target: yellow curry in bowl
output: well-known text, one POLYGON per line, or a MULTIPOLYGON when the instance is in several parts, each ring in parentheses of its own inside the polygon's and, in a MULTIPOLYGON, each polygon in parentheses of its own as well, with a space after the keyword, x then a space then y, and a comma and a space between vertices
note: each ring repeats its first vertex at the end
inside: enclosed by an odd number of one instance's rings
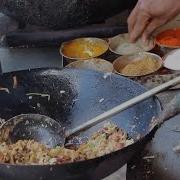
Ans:
POLYGON ((79 38, 77 39, 76 39, 63 43, 60 49, 60 53, 65 57, 71 59, 78 59, 80 60, 93 58, 98 57, 105 53, 108 50, 109 46, 107 42, 105 40, 97 38, 79 38))

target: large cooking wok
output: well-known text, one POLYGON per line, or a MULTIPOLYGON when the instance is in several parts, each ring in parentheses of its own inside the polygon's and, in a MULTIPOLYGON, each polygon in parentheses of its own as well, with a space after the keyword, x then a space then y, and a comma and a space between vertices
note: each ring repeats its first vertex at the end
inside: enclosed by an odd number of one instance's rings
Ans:
MULTIPOLYGON (((144 92, 145 90, 142 86, 128 79, 112 74, 109 76, 100 72, 66 69, 61 70, 57 69, 37 69, 33 70, 29 70, 4 74, 0 76, 0 86, 8 89, 10 91, 0 91, 0 117, 7 119, 19 114, 26 113, 38 113, 47 115, 62 123, 67 128, 72 128, 121 103, 144 92), (30 93, 40 93, 45 95, 40 96, 26 95, 30 93)), ((41 180, 47 180, 51 179, 55 180, 64 179, 100 179, 110 174, 129 161, 134 154, 143 147, 153 132, 148 129, 151 122, 152 117, 157 115, 160 111, 160 104, 156 98, 149 98, 149 99, 123 112, 111 119, 115 123, 120 127, 126 131, 129 135, 135 139, 141 136, 142 138, 134 144, 123 149, 105 156, 91 160, 71 164, 47 166, 30 166, 8 165, 0 164, 0 177, 4 180, 12 180, 16 179, 21 180, 41 180)), ((81 135, 88 135, 98 129, 103 124, 100 124, 81 135)))
POLYGON ((0 5, 2 12, 14 18, 23 24, 34 24, 40 26, 45 26, 51 28, 57 29, 61 29, 80 26, 87 24, 103 22, 106 18, 116 14, 120 12, 125 9, 133 7, 137 0, 79 0, 23 0, 0 0, 0 5))

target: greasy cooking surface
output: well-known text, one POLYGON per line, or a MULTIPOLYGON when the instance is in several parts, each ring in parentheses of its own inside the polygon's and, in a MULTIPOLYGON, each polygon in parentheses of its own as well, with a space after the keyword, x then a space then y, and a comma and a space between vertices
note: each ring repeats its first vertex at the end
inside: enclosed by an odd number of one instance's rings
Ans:
MULTIPOLYGON (((44 114, 59 121, 67 128, 75 127, 109 109, 145 91, 143 87, 136 83, 120 76, 109 73, 101 73, 99 72, 69 69, 36 69, 36 70, 16 72, 2 75, 0 77, 0 85, 3 87, 8 88, 9 92, 5 91, 0 91, 0 116, 7 119, 19 114, 34 113, 44 114), (13 76, 16 76, 17 82, 17 87, 15 81, 13 84, 13 76)), ((121 150, 95 159, 73 163, 53 166, 18 166, 20 165, 13 166, 0 164, 0 177, 5 180, 14 180, 14 176, 19 180, 27 180, 38 179, 48 180, 53 178, 53 180, 66 179, 87 179, 87 177, 94 180, 103 178, 114 172, 125 164, 130 160, 134 153, 141 149, 143 146, 151 136, 146 136, 145 138, 121 150)), ((143 136, 149 133, 149 126, 151 123, 151 117, 159 113, 160 107, 158 102, 155 98, 151 98, 123 112, 111 119, 117 126, 122 128, 126 132, 133 138, 135 139, 141 135, 143 136)), ((101 124, 82 134, 88 136, 98 130, 103 125, 101 124)))
MULTIPOLYGON (((81 143, 78 147, 72 146, 71 149, 58 146, 54 147, 55 148, 50 148, 33 140, 20 140, 15 143, 8 143, 8 141, 0 141, 0 163, 21 164, 35 165, 60 164, 91 159, 102 156, 121 149, 133 143, 133 139, 128 139, 127 134, 125 133, 114 124, 105 124, 103 128, 98 131, 97 133, 93 133, 87 142, 81 143)), ((8 131, 6 135, 8 137, 8 131)), ((1 134, 2 136, 5 134, 1 134)))
MULTIPOLYGON (((10 93, 3 91, 0 92, 0 106, 1 110, 0 114, 1 118, 7 119, 19 114, 34 113, 44 114, 64 124, 65 127, 69 126, 74 127, 89 119, 94 117, 107 110, 131 98, 144 92, 144 88, 129 80, 109 73, 101 73, 90 71, 67 69, 62 70, 50 69, 48 70, 40 70, 24 71, 11 74, 5 74, 0 80, 0 85, 8 89, 10 93), (13 88, 13 77, 15 76, 18 84, 17 88, 13 88)), ((111 119, 118 125, 131 134, 140 134, 142 135, 147 132, 151 118, 158 113, 157 105, 153 99, 149 99, 121 113, 113 118, 111 119)))

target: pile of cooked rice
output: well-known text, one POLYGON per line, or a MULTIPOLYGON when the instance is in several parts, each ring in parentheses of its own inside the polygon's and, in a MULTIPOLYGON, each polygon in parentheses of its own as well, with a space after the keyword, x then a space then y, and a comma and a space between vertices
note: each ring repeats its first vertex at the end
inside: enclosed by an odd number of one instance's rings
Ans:
POLYGON ((63 147, 48 148, 48 147, 32 140, 20 140, 14 144, 9 144, 6 142, 0 142, 0 163, 21 164, 33 165, 58 164, 67 163, 84 160, 92 159, 110 153, 114 151, 119 150, 128 145, 134 142, 131 138, 130 141, 127 136, 123 131, 113 124, 108 123, 101 130, 91 136, 87 142, 83 143, 77 148, 72 149, 68 149, 63 147))

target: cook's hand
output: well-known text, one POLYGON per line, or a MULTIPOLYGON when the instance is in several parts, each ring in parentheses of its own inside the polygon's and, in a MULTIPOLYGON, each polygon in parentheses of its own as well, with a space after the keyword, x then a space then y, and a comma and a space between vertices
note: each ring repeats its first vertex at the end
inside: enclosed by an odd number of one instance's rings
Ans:
POLYGON ((175 17, 180 13, 180 0, 138 0, 138 2, 136 6, 132 12, 131 13, 128 19, 128 28, 130 36, 130 40, 133 42, 135 41, 141 36, 144 41, 146 41, 157 28, 169 21, 175 17))

